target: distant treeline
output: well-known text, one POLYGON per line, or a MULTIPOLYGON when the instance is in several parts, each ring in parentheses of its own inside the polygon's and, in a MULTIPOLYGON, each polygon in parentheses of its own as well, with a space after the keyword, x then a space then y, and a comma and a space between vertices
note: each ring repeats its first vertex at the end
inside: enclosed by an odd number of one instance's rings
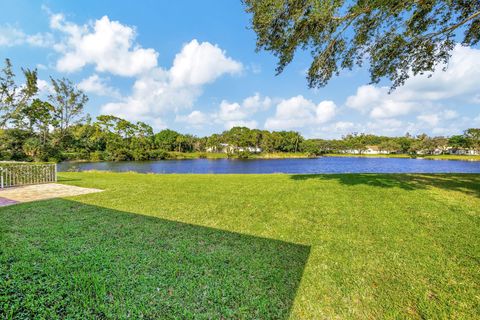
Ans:
POLYGON ((238 127, 205 137, 183 134, 168 129, 155 133, 150 125, 142 122, 133 123, 111 115, 101 115, 94 120, 84 113, 84 106, 89 98, 71 82, 66 79, 50 79, 52 91, 45 100, 39 100, 38 95, 37 70, 22 69, 24 84, 18 85, 9 59, 0 73, 0 160, 33 161, 59 161, 67 159, 86 160, 148 160, 169 158, 172 151, 181 152, 227 152, 234 157, 248 157, 251 150, 273 153, 303 153, 314 156, 326 153, 347 152, 352 149, 361 152, 369 146, 374 146, 389 153, 432 153, 438 149, 453 148, 480 149, 480 129, 468 129, 461 135, 449 137, 430 137, 424 134, 417 136, 389 137, 366 134, 349 134, 338 140, 305 139, 300 133, 293 131, 271 131, 238 127))

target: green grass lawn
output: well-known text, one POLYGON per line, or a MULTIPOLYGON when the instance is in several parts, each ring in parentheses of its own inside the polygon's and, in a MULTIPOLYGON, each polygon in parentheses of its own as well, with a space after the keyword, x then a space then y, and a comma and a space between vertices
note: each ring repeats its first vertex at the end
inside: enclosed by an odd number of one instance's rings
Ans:
POLYGON ((423 157, 426 159, 439 160, 454 160, 473 161, 480 161, 480 155, 428 155, 423 157))
POLYGON ((441 318, 474 319, 480 314, 480 175, 389 175, 367 174, 334 175, 168 175, 87 172, 83 173, 61 173, 61 183, 104 189, 102 193, 18 205, 0 208, 0 318, 37 318, 188 319, 377 319, 388 318, 437 319, 441 318))

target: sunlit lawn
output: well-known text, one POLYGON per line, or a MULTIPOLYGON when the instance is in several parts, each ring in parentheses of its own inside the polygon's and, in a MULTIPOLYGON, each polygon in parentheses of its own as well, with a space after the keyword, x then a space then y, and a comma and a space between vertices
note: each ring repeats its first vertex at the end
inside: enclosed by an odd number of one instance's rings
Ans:
POLYGON ((260 319, 427 318, 474 319, 480 314, 480 175, 163 175, 122 173, 61 173, 63 183, 106 190, 100 193, 0 208, 0 318, 146 318, 212 319, 233 318, 260 319))

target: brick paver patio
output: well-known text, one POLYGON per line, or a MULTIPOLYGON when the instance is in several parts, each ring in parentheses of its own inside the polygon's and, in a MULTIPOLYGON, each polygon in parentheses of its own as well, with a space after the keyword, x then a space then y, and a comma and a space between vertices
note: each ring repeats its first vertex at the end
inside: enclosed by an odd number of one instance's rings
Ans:
POLYGON ((17 203, 34 201, 62 197, 67 197, 92 193, 103 191, 99 189, 86 188, 60 184, 52 183, 50 184, 45 184, 24 186, 5 189, 0 189, 0 207, 17 203))

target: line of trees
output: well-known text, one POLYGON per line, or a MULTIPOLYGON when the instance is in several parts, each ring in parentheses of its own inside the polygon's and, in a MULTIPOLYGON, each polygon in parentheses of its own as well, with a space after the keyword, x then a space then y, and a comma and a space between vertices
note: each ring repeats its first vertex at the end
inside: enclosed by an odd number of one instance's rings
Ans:
POLYGON ((208 137, 199 137, 181 134, 169 129, 154 133, 152 127, 142 121, 134 123, 111 115, 100 115, 93 121, 89 115, 84 114, 84 107, 89 98, 69 80, 50 78, 51 92, 43 101, 39 97, 37 70, 22 69, 23 81, 19 84, 13 70, 11 61, 6 58, 4 67, 0 72, 0 160, 14 160, 59 161, 67 159, 110 160, 114 161, 160 159, 168 157, 170 152, 202 152, 209 148, 220 149, 225 142, 239 147, 257 146, 269 152, 300 152, 304 138, 297 131, 271 132, 236 127, 221 134, 214 134, 208 137))
POLYGON ((439 136, 431 137, 425 134, 414 136, 407 133, 405 136, 395 137, 380 136, 369 134, 350 134, 343 137, 339 140, 314 140, 321 152, 344 152, 350 150, 355 150, 361 153, 367 150, 368 146, 376 146, 379 151, 383 151, 389 153, 412 154, 432 154, 436 152, 446 152, 448 148, 454 149, 471 150, 480 151, 480 129, 476 128, 471 128, 464 131, 463 135, 455 135, 448 137, 439 136))
POLYGON ((72 127, 82 122, 84 118, 83 109, 88 100, 87 96, 70 81, 66 79, 50 79, 52 90, 45 101, 38 99, 39 92, 37 70, 22 69, 24 81, 20 86, 17 82, 16 75, 14 74, 11 61, 6 58, 4 67, 0 72, 0 159, 13 160, 61 158, 61 151, 67 147, 66 143, 72 127))
POLYGON ((259 148, 266 153, 281 152, 295 153, 301 152, 313 155, 331 152, 343 152, 347 150, 366 150, 367 146, 375 145, 381 150, 391 153, 431 153, 436 149, 445 147, 480 149, 480 129, 467 129, 464 134, 448 138, 442 137, 430 137, 426 135, 397 137, 390 137, 362 134, 350 134, 338 140, 305 139, 300 133, 293 131, 271 131, 236 127, 218 134, 202 137, 181 133, 168 129, 155 133, 151 126, 143 122, 134 123, 111 115, 101 115, 93 119, 83 111, 89 98, 68 79, 51 79, 51 93, 43 100, 39 99, 37 70, 22 69, 24 80, 20 86, 13 71, 11 62, 7 59, 0 73, 0 160, 33 161, 91 160, 112 160, 110 161, 164 159, 172 156, 172 152, 205 152, 209 150, 222 150, 226 144, 242 150, 250 148, 259 148))

